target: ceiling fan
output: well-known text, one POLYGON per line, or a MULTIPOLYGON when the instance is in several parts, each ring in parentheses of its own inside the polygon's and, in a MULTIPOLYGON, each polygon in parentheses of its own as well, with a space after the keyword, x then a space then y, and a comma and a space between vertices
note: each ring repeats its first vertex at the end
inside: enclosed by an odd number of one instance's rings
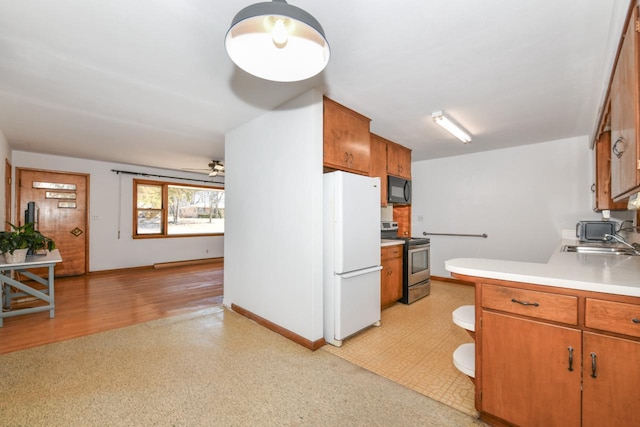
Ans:
POLYGON ((211 171, 210 171, 209 175, 210 177, 219 176, 225 176, 225 169, 224 162, 222 161, 216 161, 212 160, 208 165, 211 171))
POLYGON ((225 172, 224 161, 220 160, 211 160, 209 164, 207 169, 194 169, 184 168, 185 170, 198 171, 205 171, 209 172, 209 177, 214 177, 218 176, 223 177, 225 176, 225 172))

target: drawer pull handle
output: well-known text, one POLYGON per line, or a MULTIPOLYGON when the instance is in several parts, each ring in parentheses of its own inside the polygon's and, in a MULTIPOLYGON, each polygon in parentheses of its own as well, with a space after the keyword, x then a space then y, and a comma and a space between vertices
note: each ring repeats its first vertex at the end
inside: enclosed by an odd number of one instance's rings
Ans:
POLYGON ((592 363, 591 362, 592 368, 591 378, 597 378, 597 374, 596 357, 597 357, 596 353, 592 352, 589 354, 591 355, 592 363))
POLYGON ((535 302, 532 303, 524 301, 521 301, 514 298, 510 299, 513 303, 517 303, 526 306, 533 306, 538 307, 539 305, 539 303, 535 302))
POLYGON ((640 324, 640 319, 636 318, 632 318, 632 322, 636 324, 640 324))
POLYGON ((568 369, 569 371, 573 371, 573 351, 574 351, 573 347, 569 346, 568 348, 569 356, 569 365, 568 369))

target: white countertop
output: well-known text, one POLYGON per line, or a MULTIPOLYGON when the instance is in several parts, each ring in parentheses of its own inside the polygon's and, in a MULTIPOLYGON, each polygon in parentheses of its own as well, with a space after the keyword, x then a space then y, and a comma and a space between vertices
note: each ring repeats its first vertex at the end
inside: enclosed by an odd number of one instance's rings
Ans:
POLYGON ((381 239, 381 247, 397 245, 402 245, 404 244, 404 240, 386 239, 381 239))
POLYGON ((445 269, 450 272, 471 276, 567 288, 581 290, 640 297, 640 256, 631 256, 604 254, 593 254, 561 252, 561 246, 569 244, 577 244, 576 240, 563 240, 547 263, 537 263, 475 258, 458 258, 445 261, 445 269))

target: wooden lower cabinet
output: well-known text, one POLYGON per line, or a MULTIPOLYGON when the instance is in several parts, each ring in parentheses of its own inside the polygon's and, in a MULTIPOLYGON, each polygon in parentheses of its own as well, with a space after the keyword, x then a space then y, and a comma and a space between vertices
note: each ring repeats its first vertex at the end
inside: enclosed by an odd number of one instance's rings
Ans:
POLYGON ((476 366, 476 406, 482 420, 495 426, 608 426, 623 427, 640 426, 640 297, 634 297, 467 276, 453 273, 453 277, 476 285, 476 366))
POLYGON ((588 332, 584 332, 583 341, 584 345, 583 360, 583 426, 595 427, 608 426, 622 427, 640 426, 640 342, 588 332))
POLYGON ((402 296, 403 266, 402 249, 402 245, 394 245, 381 248, 381 264, 383 268, 381 271, 381 308, 385 308, 396 303, 402 296))
POLYGON ((581 400, 580 385, 581 377, 580 366, 581 332, 575 329, 538 322, 485 311, 482 316, 482 410, 510 423, 521 426, 580 426, 581 412, 581 400), (570 347, 573 351, 572 371, 569 370, 570 347))

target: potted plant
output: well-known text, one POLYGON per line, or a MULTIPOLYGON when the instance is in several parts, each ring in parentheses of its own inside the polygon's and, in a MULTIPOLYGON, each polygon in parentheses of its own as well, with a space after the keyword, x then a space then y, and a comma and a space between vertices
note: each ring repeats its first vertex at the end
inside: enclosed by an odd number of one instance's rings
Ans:
POLYGON ((55 249, 55 242, 51 239, 43 235, 38 231, 34 229, 34 223, 28 223, 22 226, 18 226, 8 223, 12 230, 0 232, 0 252, 4 253, 5 257, 7 263, 13 263, 24 262, 28 253, 33 254, 43 249, 50 251, 55 249))

